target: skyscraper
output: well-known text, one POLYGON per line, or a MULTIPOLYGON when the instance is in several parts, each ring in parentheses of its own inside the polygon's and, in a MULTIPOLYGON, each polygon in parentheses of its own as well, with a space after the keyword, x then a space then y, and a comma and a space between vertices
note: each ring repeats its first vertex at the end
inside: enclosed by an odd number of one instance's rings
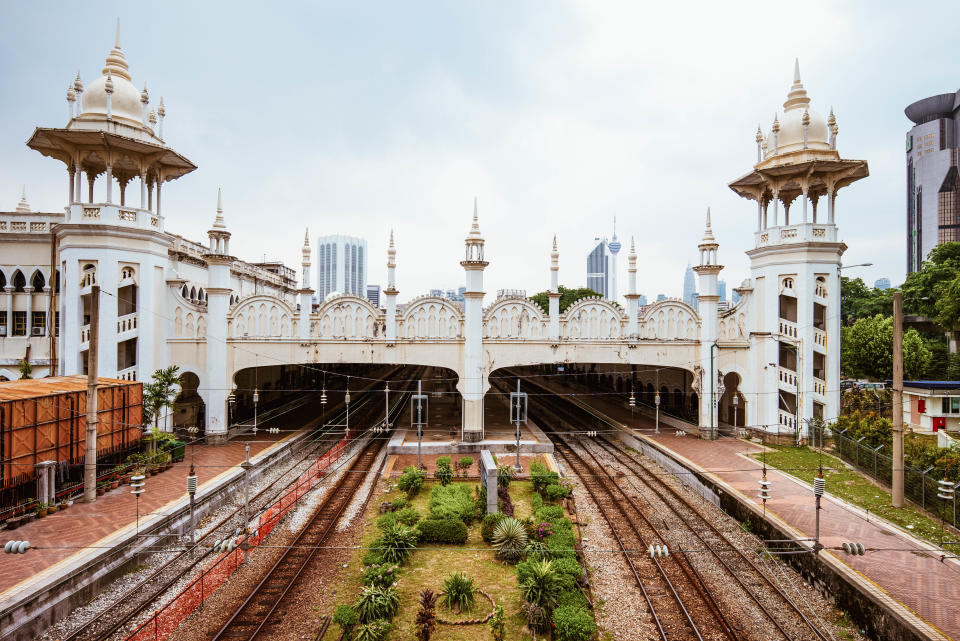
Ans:
POLYGON ((595 238, 596 245, 592 251, 588 254, 587 261, 587 279, 586 286, 602 295, 605 298, 609 298, 610 290, 610 258, 606 238, 595 238))
POLYGON ((874 288, 880 290, 888 290, 891 286, 891 282, 889 278, 883 277, 876 280, 874 284, 874 288))
POLYGON ((932 249, 941 243, 960 241, 960 174, 958 170, 958 149, 960 145, 960 91, 932 96, 915 102, 905 109, 905 114, 914 124, 906 136, 907 174, 907 273, 917 271, 932 249))
POLYGON ((718 280, 718 290, 719 300, 723 301, 727 300, 726 286, 726 282, 723 280, 718 280))
POLYGON ((688 262, 688 265, 684 274, 683 289, 683 301, 696 308, 696 299, 697 297, 695 275, 693 269, 688 262))
POLYGON ((366 286, 366 297, 368 301, 370 301, 373 306, 379 308, 380 306, 380 299, 381 289, 380 285, 372 284, 366 286))
POLYGON ((317 245, 317 295, 321 301, 333 292, 361 297, 366 297, 366 277, 367 243, 365 239, 341 235, 331 235, 318 238, 317 245))

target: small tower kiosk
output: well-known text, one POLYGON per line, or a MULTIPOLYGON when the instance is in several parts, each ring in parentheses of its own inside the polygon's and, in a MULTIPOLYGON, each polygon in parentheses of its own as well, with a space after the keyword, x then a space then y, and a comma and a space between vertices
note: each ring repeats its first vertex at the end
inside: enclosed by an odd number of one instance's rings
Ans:
POLYGON ((483 396, 486 385, 486 374, 483 370, 482 318, 483 314, 483 271, 489 265, 484 256, 484 239, 481 234, 478 222, 477 202, 475 198, 472 227, 465 241, 465 259, 460 263, 465 272, 466 288, 464 295, 464 330, 465 340, 463 354, 464 364, 463 368, 464 378, 459 385, 463 399, 463 442, 476 442, 483 439, 483 396))
POLYGON ((868 175, 867 161, 842 159, 836 145, 838 129, 832 108, 827 119, 812 109, 796 63, 793 81, 781 113, 775 114, 769 133, 756 132, 757 161, 750 173, 728 184, 736 193, 757 203, 757 220, 754 249, 748 251, 755 300, 750 339, 758 393, 745 422, 789 438, 802 439, 807 433, 810 418, 834 419, 839 414, 840 337, 840 279, 841 257, 847 246, 838 238, 835 203, 840 189, 868 175))

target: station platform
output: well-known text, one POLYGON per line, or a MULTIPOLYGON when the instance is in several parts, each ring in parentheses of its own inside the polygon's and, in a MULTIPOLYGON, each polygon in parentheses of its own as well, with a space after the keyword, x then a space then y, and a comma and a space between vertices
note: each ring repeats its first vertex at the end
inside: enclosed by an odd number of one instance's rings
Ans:
MULTIPOLYGON (((484 448, 494 453, 515 453, 517 449, 516 431, 515 426, 509 423, 509 403, 501 396, 489 394, 484 398, 484 439, 474 442, 462 442, 461 437, 460 396, 430 398, 429 423, 425 429, 420 443, 422 454, 427 455, 477 454, 484 448)), ((396 423, 393 436, 388 445, 388 455, 416 455, 418 444, 416 428, 411 427, 409 405, 396 423)), ((545 454, 553 452, 553 443, 532 419, 520 426, 520 454, 545 454)))
MULTIPOLYGON (((869 550, 864 556, 848 556, 838 552, 833 556, 877 587, 882 593, 949 638, 960 640, 960 617, 956 605, 960 600, 960 563, 955 559, 942 559, 944 552, 889 522, 830 495, 828 487, 821 505, 821 542, 826 546, 837 546, 847 541, 862 542, 869 550)), ((654 422, 607 396, 584 396, 575 398, 657 444, 690 469, 696 468, 719 480, 739 494, 741 499, 759 506, 761 502, 756 497, 762 464, 748 455, 762 451, 760 444, 732 438, 722 438, 712 441, 690 436, 675 436, 674 429, 661 425, 660 434, 653 434, 654 422)), ((814 495, 811 486, 790 475, 768 468, 767 477, 772 484, 772 497, 766 504, 766 512, 809 538, 813 536, 815 525, 814 495)), ((551 382, 552 389, 562 387, 551 382)))
MULTIPOLYGON (((3 540, 28 540, 32 548, 25 555, 3 555, 0 559, 0 613, 12 603, 48 583, 83 567, 89 559, 121 543, 128 536, 137 534, 137 497, 131 494, 129 486, 122 485, 99 496, 93 504, 77 501, 67 509, 2 533, 3 540)), ((185 460, 165 471, 145 479, 145 490, 139 497, 139 526, 141 530, 165 518, 186 501, 186 479, 193 459, 199 484, 198 497, 216 487, 238 470, 245 457, 246 445, 250 445, 251 461, 262 460, 280 445, 279 441, 293 437, 289 434, 270 435, 261 430, 257 436, 238 436, 225 445, 213 446, 201 444, 187 447, 185 460)))

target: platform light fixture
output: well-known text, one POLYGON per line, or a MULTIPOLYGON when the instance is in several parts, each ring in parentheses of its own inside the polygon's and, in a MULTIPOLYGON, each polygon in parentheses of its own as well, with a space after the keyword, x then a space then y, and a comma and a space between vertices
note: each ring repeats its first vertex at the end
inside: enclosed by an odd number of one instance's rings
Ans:
POLYGON ((528 394, 520 391, 520 379, 518 376, 517 381, 517 392, 510 392, 510 418, 511 422, 515 423, 516 451, 516 462, 514 468, 518 475, 522 469, 520 462, 520 427, 521 423, 527 424, 528 394))

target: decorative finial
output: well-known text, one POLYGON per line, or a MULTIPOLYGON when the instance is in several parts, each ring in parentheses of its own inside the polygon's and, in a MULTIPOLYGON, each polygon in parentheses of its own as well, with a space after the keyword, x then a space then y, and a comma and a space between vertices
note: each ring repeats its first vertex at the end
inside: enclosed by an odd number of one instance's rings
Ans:
POLYGON ((222 188, 218 187, 217 210, 217 216, 222 215, 223 211, 222 200, 222 188))
POLYGON ((394 234, 393 229, 390 230, 389 243, 389 247, 392 248, 394 247, 394 234))
POLYGON ((832 128, 836 123, 836 119, 834 114, 833 107, 831 106, 827 122, 828 126, 832 128))
POLYGON ((309 247, 309 228, 306 228, 305 232, 304 243, 304 247, 309 247))
POLYGON ((802 118, 801 122, 804 127, 809 126, 810 122, 810 119, 809 110, 805 108, 802 118))
POLYGON ((775 115, 772 127, 772 131, 776 133, 780 131, 780 123, 779 123, 777 114, 775 112, 775 115))
POLYGON ((478 199, 475 195, 474 207, 473 220, 473 227, 478 229, 478 199))
POLYGON ((802 83, 800 75, 799 64, 799 60, 795 59, 793 83, 788 93, 787 99, 783 105, 786 112, 796 108, 805 107, 809 106, 810 100, 802 83))
POLYGON ((26 198, 25 185, 23 185, 22 188, 21 198, 16 208, 16 213, 29 213, 31 210, 26 198))
POLYGON ((758 123, 758 126, 756 134, 755 139, 757 143, 762 143, 762 142, 764 138, 760 125, 758 123))
POLYGON ((76 93, 74 89, 72 84, 70 84, 66 93, 66 97, 67 101, 73 103, 76 99, 76 93))
POLYGON ((165 106, 163 101, 163 97, 161 96, 158 108, 157 107, 157 112, 160 117, 164 117, 166 113, 165 106))
POLYGON ((801 84, 800 70, 799 65, 799 59, 795 58, 794 78, 793 80, 794 84, 801 84))
POLYGON ((113 93, 114 87, 112 78, 112 74, 108 71, 106 80, 104 86, 106 93, 113 93))
POLYGON ((156 113, 153 109, 151 109, 148 115, 148 120, 151 126, 155 126, 157 122, 157 118, 156 113))
POLYGON ((78 93, 83 93, 83 84, 81 78, 80 71, 78 70, 76 77, 74 81, 73 86, 74 90, 78 93))
POLYGON ((141 102, 146 105, 149 101, 149 96, 146 83, 144 83, 144 85, 143 89, 141 93, 141 102))
POLYGON ((635 245, 634 238, 635 237, 631 236, 631 241, 630 252, 631 254, 635 253, 635 245))
POLYGON ((114 45, 117 49, 121 48, 120 39, 120 20, 118 16, 116 26, 115 41, 115 45, 114 45))
POLYGON ((556 234, 554 234, 553 239, 553 251, 558 251, 557 237, 556 234))

